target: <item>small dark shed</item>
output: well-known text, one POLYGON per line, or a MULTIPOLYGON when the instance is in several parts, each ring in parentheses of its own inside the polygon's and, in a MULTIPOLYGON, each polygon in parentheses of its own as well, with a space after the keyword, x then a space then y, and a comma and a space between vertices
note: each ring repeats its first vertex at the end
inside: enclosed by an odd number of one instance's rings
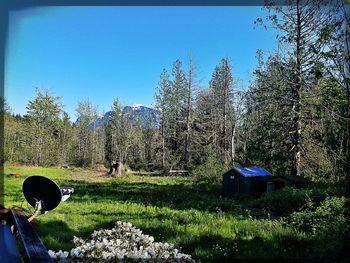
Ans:
POLYGON ((223 196, 228 197, 232 197, 238 194, 249 195, 259 195, 266 192, 266 184, 267 180, 273 178, 272 174, 266 170, 262 168, 254 167, 233 167, 232 169, 223 174, 223 185, 222 190, 223 196))
POLYGON ((273 178, 268 180, 267 183, 267 192, 272 192, 283 188, 286 186, 293 186, 297 188, 301 188, 307 186, 309 183, 310 185, 310 180, 300 176, 274 176, 273 178))

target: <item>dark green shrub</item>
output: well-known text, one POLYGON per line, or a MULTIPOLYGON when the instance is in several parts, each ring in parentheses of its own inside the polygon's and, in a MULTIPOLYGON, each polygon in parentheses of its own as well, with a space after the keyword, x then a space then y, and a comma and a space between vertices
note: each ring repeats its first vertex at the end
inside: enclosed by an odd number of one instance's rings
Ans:
POLYGON ((141 170, 145 170, 146 164, 141 162, 136 162, 134 163, 130 163, 129 166, 132 170, 137 171, 141 170))
POLYGON ((217 158, 213 155, 209 155, 206 162, 205 163, 198 166, 192 170, 192 175, 197 182, 214 183, 221 183, 222 181, 222 176, 229 168, 228 166, 224 164, 217 158))
POLYGON ((150 172, 158 170, 162 170, 162 165, 157 163, 148 163, 140 162, 136 162, 134 163, 130 163, 129 166, 133 171, 145 171, 150 172))
POLYGON ((308 203, 306 209, 302 211, 292 213, 289 220, 289 223, 297 228, 302 231, 313 235, 322 234, 322 235, 342 232, 343 227, 345 226, 346 220, 344 214, 344 208, 345 198, 335 197, 327 197, 318 207, 311 201, 308 203))
POLYGON ((271 212, 276 213, 282 216, 285 216, 299 210, 306 205, 307 201, 310 200, 310 190, 302 189, 298 189, 291 187, 286 187, 282 189, 275 192, 269 193, 265 193, 259 198, 252 200, 249 205, 251 207, 260 208, 266 210, 267 212, 271 212))
POLYGON ((294 212, 300 211, 307 207, 308 203, 312 202, 316 205, 318 205, 326 199, 327 197, 337 195, 339 190, 337 186, 323 186, 318 184, 316 185, 310 186, 307 188, 302 188, 298 189, 293 187, 286 187, 280 190, 270 193, 265 193, 259 198, 253 200, 249 203, 249 207, 263 209, 268 212, 273 212, 281 216, 287 216, 294 212))
POLYGON ((313 243, 311 251, 311 257, 314 259, 320 260, 320 262, 339 262, 344 255, 342 255, 344 248, 344 241, 349 234, 349 227, 346 219, 344 215, 344 211, 345 197, 328 197, 317 206, 315 203, 309 202, 305 210, 293 213, 287 221, 288 225, 293 226, 299 230, 308 234, 313 243))
POLYGON ((151 171, 150 172, 158 170, 162 170, 163 168, 162 164, 156 163, 148 163, 147 166, 147 171, 151 171))

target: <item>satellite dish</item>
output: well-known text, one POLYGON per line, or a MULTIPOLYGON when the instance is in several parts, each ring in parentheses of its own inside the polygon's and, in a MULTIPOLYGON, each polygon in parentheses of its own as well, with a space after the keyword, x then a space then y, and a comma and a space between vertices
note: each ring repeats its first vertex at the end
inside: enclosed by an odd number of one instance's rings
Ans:
POLYGON ((48 178, 43 176, 35 175, 26 178, 23 183, 23 193, 28 203, 36 209, 40 210, 43 214, 44 212, 52 210, 58 206, 62 199, 62 194, 61 189, 55 182, 48 178))

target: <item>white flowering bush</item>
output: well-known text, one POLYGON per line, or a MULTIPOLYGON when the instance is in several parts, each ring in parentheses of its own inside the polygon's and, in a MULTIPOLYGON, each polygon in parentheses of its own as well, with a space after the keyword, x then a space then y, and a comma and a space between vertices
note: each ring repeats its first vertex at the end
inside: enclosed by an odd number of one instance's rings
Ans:
POLYGON ((84 240, 78 237, 74 237, 73 241, 75 246, 69 253, 65 251, 61 251, 55 252, 49 249, 49 255, 57 262, 61 263, 66 262, 182 262, 195 262, 190 255, 181 253, 171 244, 158 242, 154 242, 154 238, 151 236, 143 234, 141 230, 136 228, 130 223, 118 221, 112 229, 95 230, 91 236, 91 240, 84 240))

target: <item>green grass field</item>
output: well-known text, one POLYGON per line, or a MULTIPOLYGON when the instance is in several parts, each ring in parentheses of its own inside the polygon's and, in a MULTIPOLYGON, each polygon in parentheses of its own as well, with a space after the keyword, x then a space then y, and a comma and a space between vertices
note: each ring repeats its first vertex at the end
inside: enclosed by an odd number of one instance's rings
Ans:
POLYGON ((307 258, 313 250, 316 240, 309 235, 285 224, 282 219, 271 219, 264 206, 270 202, 270 197, 263 197, 256 199, 225 199, 220 196, 220 186, 200 184, 195 183, 191 178, 145 176, 127 175, 115 178, 104 175, 100 173, 76 168, 68 169, 15 166, 6 166, 5 171, 5 206, 23 206, 28 212, 33 210, 24 200, 22 192, 22 182, 28 175, 44 175, 56 181, 59 185, 74 187, 75 192, 68 201, 60 204, 58 208, 44 215, 40 215, 34 223, 39 235, 48 249, 57 250, 69 250, 73 247, 72 240, 74 235, 86 238, 96 229, 112 227, 117 220, 131 222, 146 233, 154 236, 156 241, 175 243, 184 252, 192 255, 194 259, 199 259, 203 262, 230 262, 234 259, 293 259, 307 258), (21 174, 21 178, 15 178, 8 175, 12 172, 17 172, 21 174))

